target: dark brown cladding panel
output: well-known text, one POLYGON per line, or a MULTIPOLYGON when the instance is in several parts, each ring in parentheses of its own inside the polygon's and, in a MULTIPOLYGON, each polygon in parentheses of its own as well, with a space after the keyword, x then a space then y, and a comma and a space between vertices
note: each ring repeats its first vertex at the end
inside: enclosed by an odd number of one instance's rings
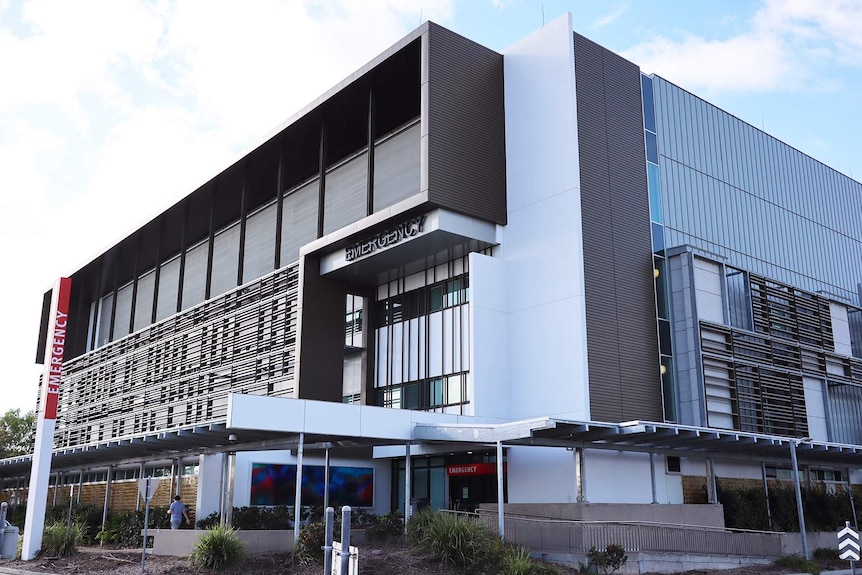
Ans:
POLYGON ((431 23, 428 32, 428 113, 424 120, 428 122, 428 168, 429 201, 464 214, 502 224, 506 223, 505 138, 504 117, 503 64, 502 55, 431 23))
POLYGON ((616 422, 636 419, 662 421, 663 415, 659 376, 649 215, 640 91, 640 73, 637 66, 575 33, 575 58, 584 254, 591 419, 616 422))
POLYGON ((297 398, 303 399, 342 402, 345 335, 345 297, 348 291, 345 285, 320 276, 318 258, 306 255, 300 278, 300 290, 302 291, 298 377, 296 378, 297 398))

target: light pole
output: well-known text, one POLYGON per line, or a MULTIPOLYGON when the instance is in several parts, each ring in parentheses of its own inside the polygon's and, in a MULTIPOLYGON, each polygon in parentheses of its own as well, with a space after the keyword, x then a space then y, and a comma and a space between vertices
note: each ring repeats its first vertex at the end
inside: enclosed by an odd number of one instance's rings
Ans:
POLYGON ((801 492, 800 480, 798 468, 797 455, 796 451, 799 444, 804 443, 809 443, 813 440, 809 437, 804 438, 792 439, 790 442, 790 451, 796 498, 797 508, 803 555, 806 560, 810 560, 807 539, 804 515, 801 492))

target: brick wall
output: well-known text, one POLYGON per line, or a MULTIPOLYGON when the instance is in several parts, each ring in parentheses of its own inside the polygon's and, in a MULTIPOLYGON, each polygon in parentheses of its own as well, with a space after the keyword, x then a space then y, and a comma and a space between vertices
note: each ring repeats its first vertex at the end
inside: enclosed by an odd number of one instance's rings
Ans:
POLYGON ((703 476, 698 476, 682 475, 683 499, 683 503, 688 504, 708 504, 707 478, 703 476))
MULTIPOLYGON (((137 482, 133 480, 112 481, 111 490, 111 499, 109 505, 109 512, 114 513, 136 510, 138 498, 137 482)), ((106 483, 87 483, 82 486, 80 497, 80 504, 104 505, 106 483)), ((183 501, 189 508, 189 513, 193 517, 199 479, 195 476, 184 476, 182 479, 181 494, 183 501)), ((169 479, 162 479, 151 501, 151 507, 168 507, 172 501, 171 484, 169 479)), ((17 500, 23 503, 26 499, 28 488, 8 488, 0 491, 0 502, 12 503, 17 500)), ((56 505, 68 505, 70 496, 70 486, 66 485, 58 487, 56 505)), ((48 490, 47 502, 49 507, 54 504, 54 486, 50 486, 48 490)), ((76 483, 74 498, 78 497, 78 487, 76 483)))

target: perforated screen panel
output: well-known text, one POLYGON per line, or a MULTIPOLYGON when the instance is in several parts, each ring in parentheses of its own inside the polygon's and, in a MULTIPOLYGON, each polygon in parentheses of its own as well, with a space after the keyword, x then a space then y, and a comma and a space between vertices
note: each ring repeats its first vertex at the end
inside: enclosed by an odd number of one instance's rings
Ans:
POLYGON ((73 360, 64 366, 64 381, 55 436, 55 447, 66 447, 215 420, 226 417, 227 392, 289 397, 294 393, 294 379, 298 285, 298 265, 293 265, 230 292, 73 360))

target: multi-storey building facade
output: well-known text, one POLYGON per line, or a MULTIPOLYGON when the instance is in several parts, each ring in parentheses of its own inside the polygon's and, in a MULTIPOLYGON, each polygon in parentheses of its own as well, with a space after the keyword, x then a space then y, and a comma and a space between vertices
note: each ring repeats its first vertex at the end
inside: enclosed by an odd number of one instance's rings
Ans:
MULTIPOLYGON (((788 447, 810 437, 814 446, 800 455, 815 477, 854 479, 862 443, 862 308, 855 265, 862 255, 862 229, 858 217, 862 185, 811 158, 577 34, 565 16, 500 54, 431 23, 423 25, 284 124, 270 138, 172 207, 72 274, 69 333, 54 447, 56 482, 107 484, 122 475, 165 474, 174 478, 164 493, 195 484, 198 514, 223 507, 227 490, 234 505, 277 503, 282 496, 261 490, 259 479, 300 463, 306 442, 306 464, 319 465, 330 448, 338 465, 372 478, 361 504, 382 512, 402 505, 408 495, 437 507, 468 507, 498 499, 495 472, 505 468, 504 497, 511 502, 696 502, 711 470, 757 481, 769 469, 787 468, 788 447), (183 469, 198 480, 180 481, 183 469)), ((3 495, 18 498, 29 470, 27 457, 0 461, 3 495)))

